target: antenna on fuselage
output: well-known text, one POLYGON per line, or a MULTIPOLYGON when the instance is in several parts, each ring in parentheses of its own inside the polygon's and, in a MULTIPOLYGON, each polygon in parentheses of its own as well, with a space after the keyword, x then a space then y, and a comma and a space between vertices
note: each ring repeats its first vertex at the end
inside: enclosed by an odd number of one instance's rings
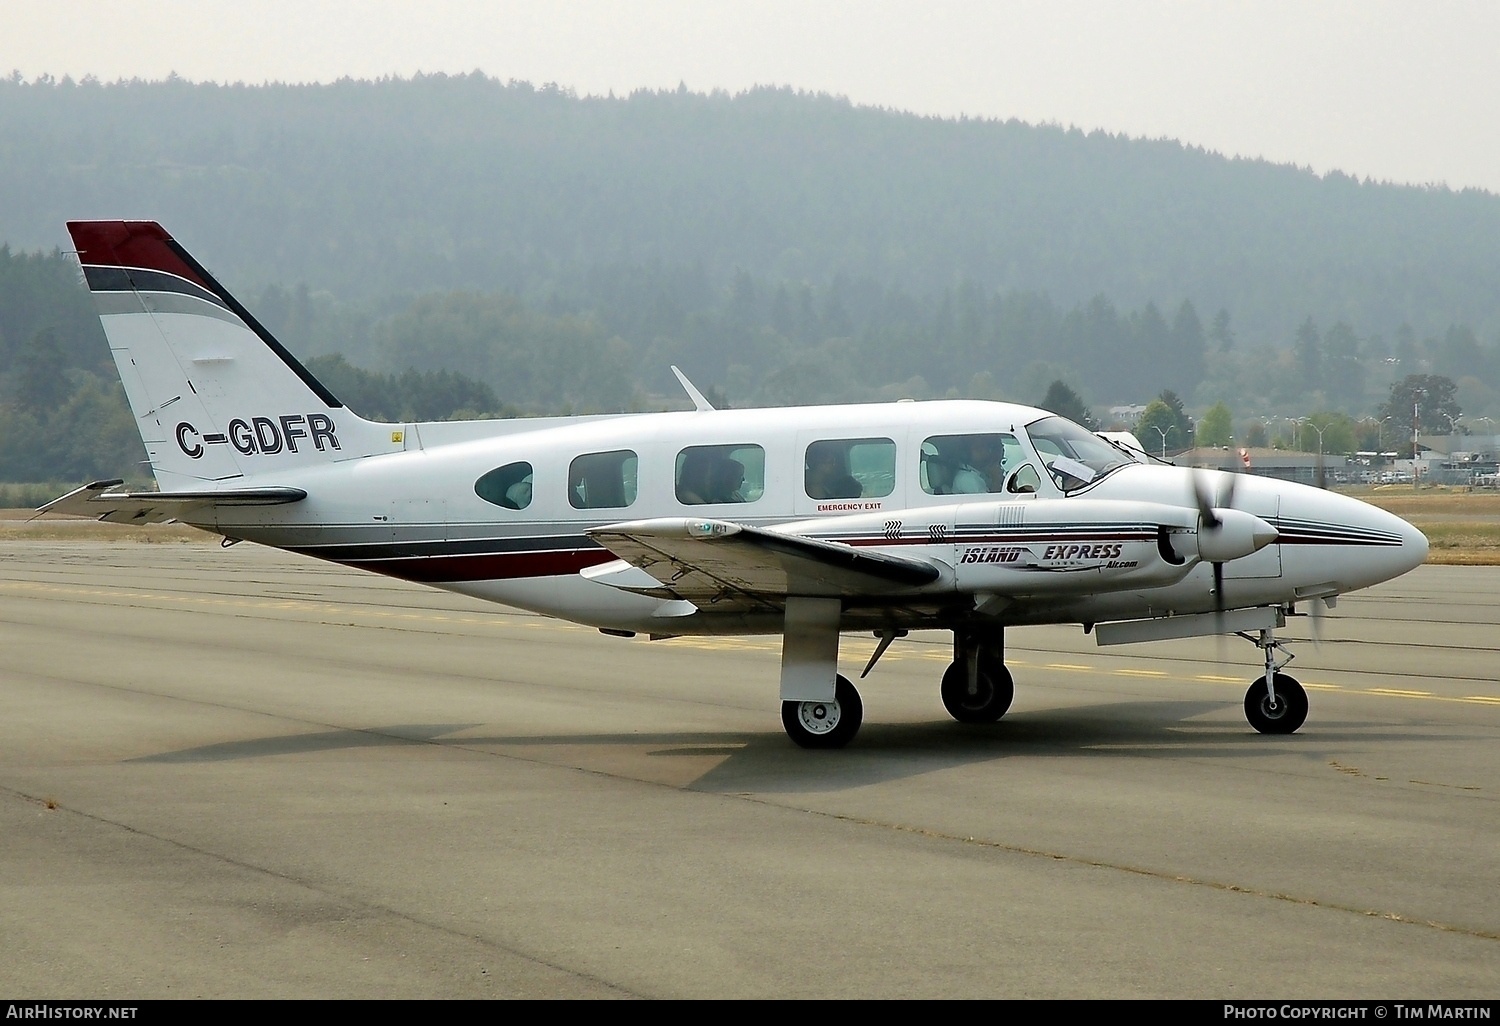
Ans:
POLYGON ((700 412, 715 411, 714 407, 677 366, 673 365, 670 368, 695 405, 695 409, 700 412))

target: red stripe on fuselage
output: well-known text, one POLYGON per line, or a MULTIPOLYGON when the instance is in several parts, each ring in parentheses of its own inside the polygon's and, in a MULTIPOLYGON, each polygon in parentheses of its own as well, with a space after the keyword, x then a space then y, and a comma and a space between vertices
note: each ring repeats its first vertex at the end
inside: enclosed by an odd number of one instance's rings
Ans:
MULTIPOLYGON (((571 575, 590 567, 613 561, 619 558, 607 550, 591 548, 576 550, 473 555, 438 556, 367 560, 336 560, 345 565, 419 583, 445 583, 488 580, 500 580, 571 575)), ((309 555, 317 555, 316 550, 304 550, 309 555)))

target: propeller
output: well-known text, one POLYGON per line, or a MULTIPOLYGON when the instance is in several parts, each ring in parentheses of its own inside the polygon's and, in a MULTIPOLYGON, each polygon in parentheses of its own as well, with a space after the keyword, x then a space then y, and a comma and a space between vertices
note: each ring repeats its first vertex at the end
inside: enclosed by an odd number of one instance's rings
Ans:
MULTIPOLYGON (((1199 511, 1200 551, 1202 535, 1206 532, 1222 532, 1225 520, 1216 509, 1220 508, 1232 508, 1234 495, 1237 484, 1237 475, 1229 471, 1227 485, 1216 498, 1210 495, 1206 471, 1195 469, 1192 474, 1194 498, 1199 511)), ((1217 636, 1218 658, 1221 663, 1225 659, 1222 619, 1225 608, 1223 566, 1223 559, 1211 561, 1215 609, 1219 630, 1217 636)))
POLYGON ((1223 564, 1229 561, 1251 555, 1277 539, 1278 533, 1275 527, 1259 517, 1234 507, 1234 498, 1238 475, 1233 473, 1222 475, 1219 494, 1213 497, 1204 471, 1194 471, 1191 480, 1199 517, 1196 538, 1199 558, 1212 564, 1216 611, 1223 612, 1225 607, 1223 564))
MULTIPOLYGON (((1205 532, 1218 533, 1224 529, 1224 517, 1220 514, 1219 509, 1233 509, 1233 499, 1237 484, 1238 474, 1227 473, 1227 485, 1216 498, 1210 496, 1206 472, 1199 470, 1193 470, 1192 481, 1195 501, 1200 515, 1199 532, 1201 537, 1205 532)), ((1213 575, 1216 612, 1224 612, 1223 577, 1223 559, 1211 561, 1213 575)))

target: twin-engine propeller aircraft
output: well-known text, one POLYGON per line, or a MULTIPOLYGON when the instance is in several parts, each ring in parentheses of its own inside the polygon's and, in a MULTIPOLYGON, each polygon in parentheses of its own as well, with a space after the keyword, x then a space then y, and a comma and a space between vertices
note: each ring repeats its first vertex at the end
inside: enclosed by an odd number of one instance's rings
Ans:
POLYGON ((1291 734, 1308 714, 1306 691, 1281 669, 1290 658, 1273 633, 1301 603, 1333 602, 1339 594, 1392 579, 1424 562, 1428 541, 1406 521, 1351 498, 1266 478, 1177 468, 1043 410, 996 402, 946 401, 717 411, 678 373, 696 408, 691 412, 443 423, 374 424, 351 413, 155 222, 72 222, 69 226, 160 491, 117 491, 120 481, 93 482, 41 508, 119 522, 181 521, 233 540, 248 540, 586 624, 613 635, 782 634, 780 692, 784 730, 803 748, 839 748, 854 738, 863 717, 860 695, 836 669, 841 631, 869 631, 879 639, 865 674, 893 642, 915 628, 951 630, 955 646, 939 692, 950 715, 967 724, 996 722, 1012 704, 1013 682, 1003 658, 1007 626, 1080 622, 1102 645, 1236 632, 1263 650, 1265 671, 1245 695, 1245 716, 1260 733, 1291 734))

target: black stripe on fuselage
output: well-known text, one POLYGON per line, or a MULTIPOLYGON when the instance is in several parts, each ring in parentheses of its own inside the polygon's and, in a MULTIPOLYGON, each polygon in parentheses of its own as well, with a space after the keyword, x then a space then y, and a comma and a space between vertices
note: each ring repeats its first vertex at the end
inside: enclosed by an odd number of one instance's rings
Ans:
POLYGON ((547 551, 597 551, 603 549, 598 543, 583 535, 556 535, 458 541, 387 541, 338 545, 311 545, 288 547, 290 551, 340 562, 484 555, 488 556, 547 551))
POLYGON ((1400 547, 1403 543, 1402 536, 1393 532, 1367 528, 1356 528, 1310 521, 1289 519, 1276 519, 1271 522, 1278 529, 1280 543, 1306 545, 1314 544, 1352 546, 1383 546, 1400 547))

